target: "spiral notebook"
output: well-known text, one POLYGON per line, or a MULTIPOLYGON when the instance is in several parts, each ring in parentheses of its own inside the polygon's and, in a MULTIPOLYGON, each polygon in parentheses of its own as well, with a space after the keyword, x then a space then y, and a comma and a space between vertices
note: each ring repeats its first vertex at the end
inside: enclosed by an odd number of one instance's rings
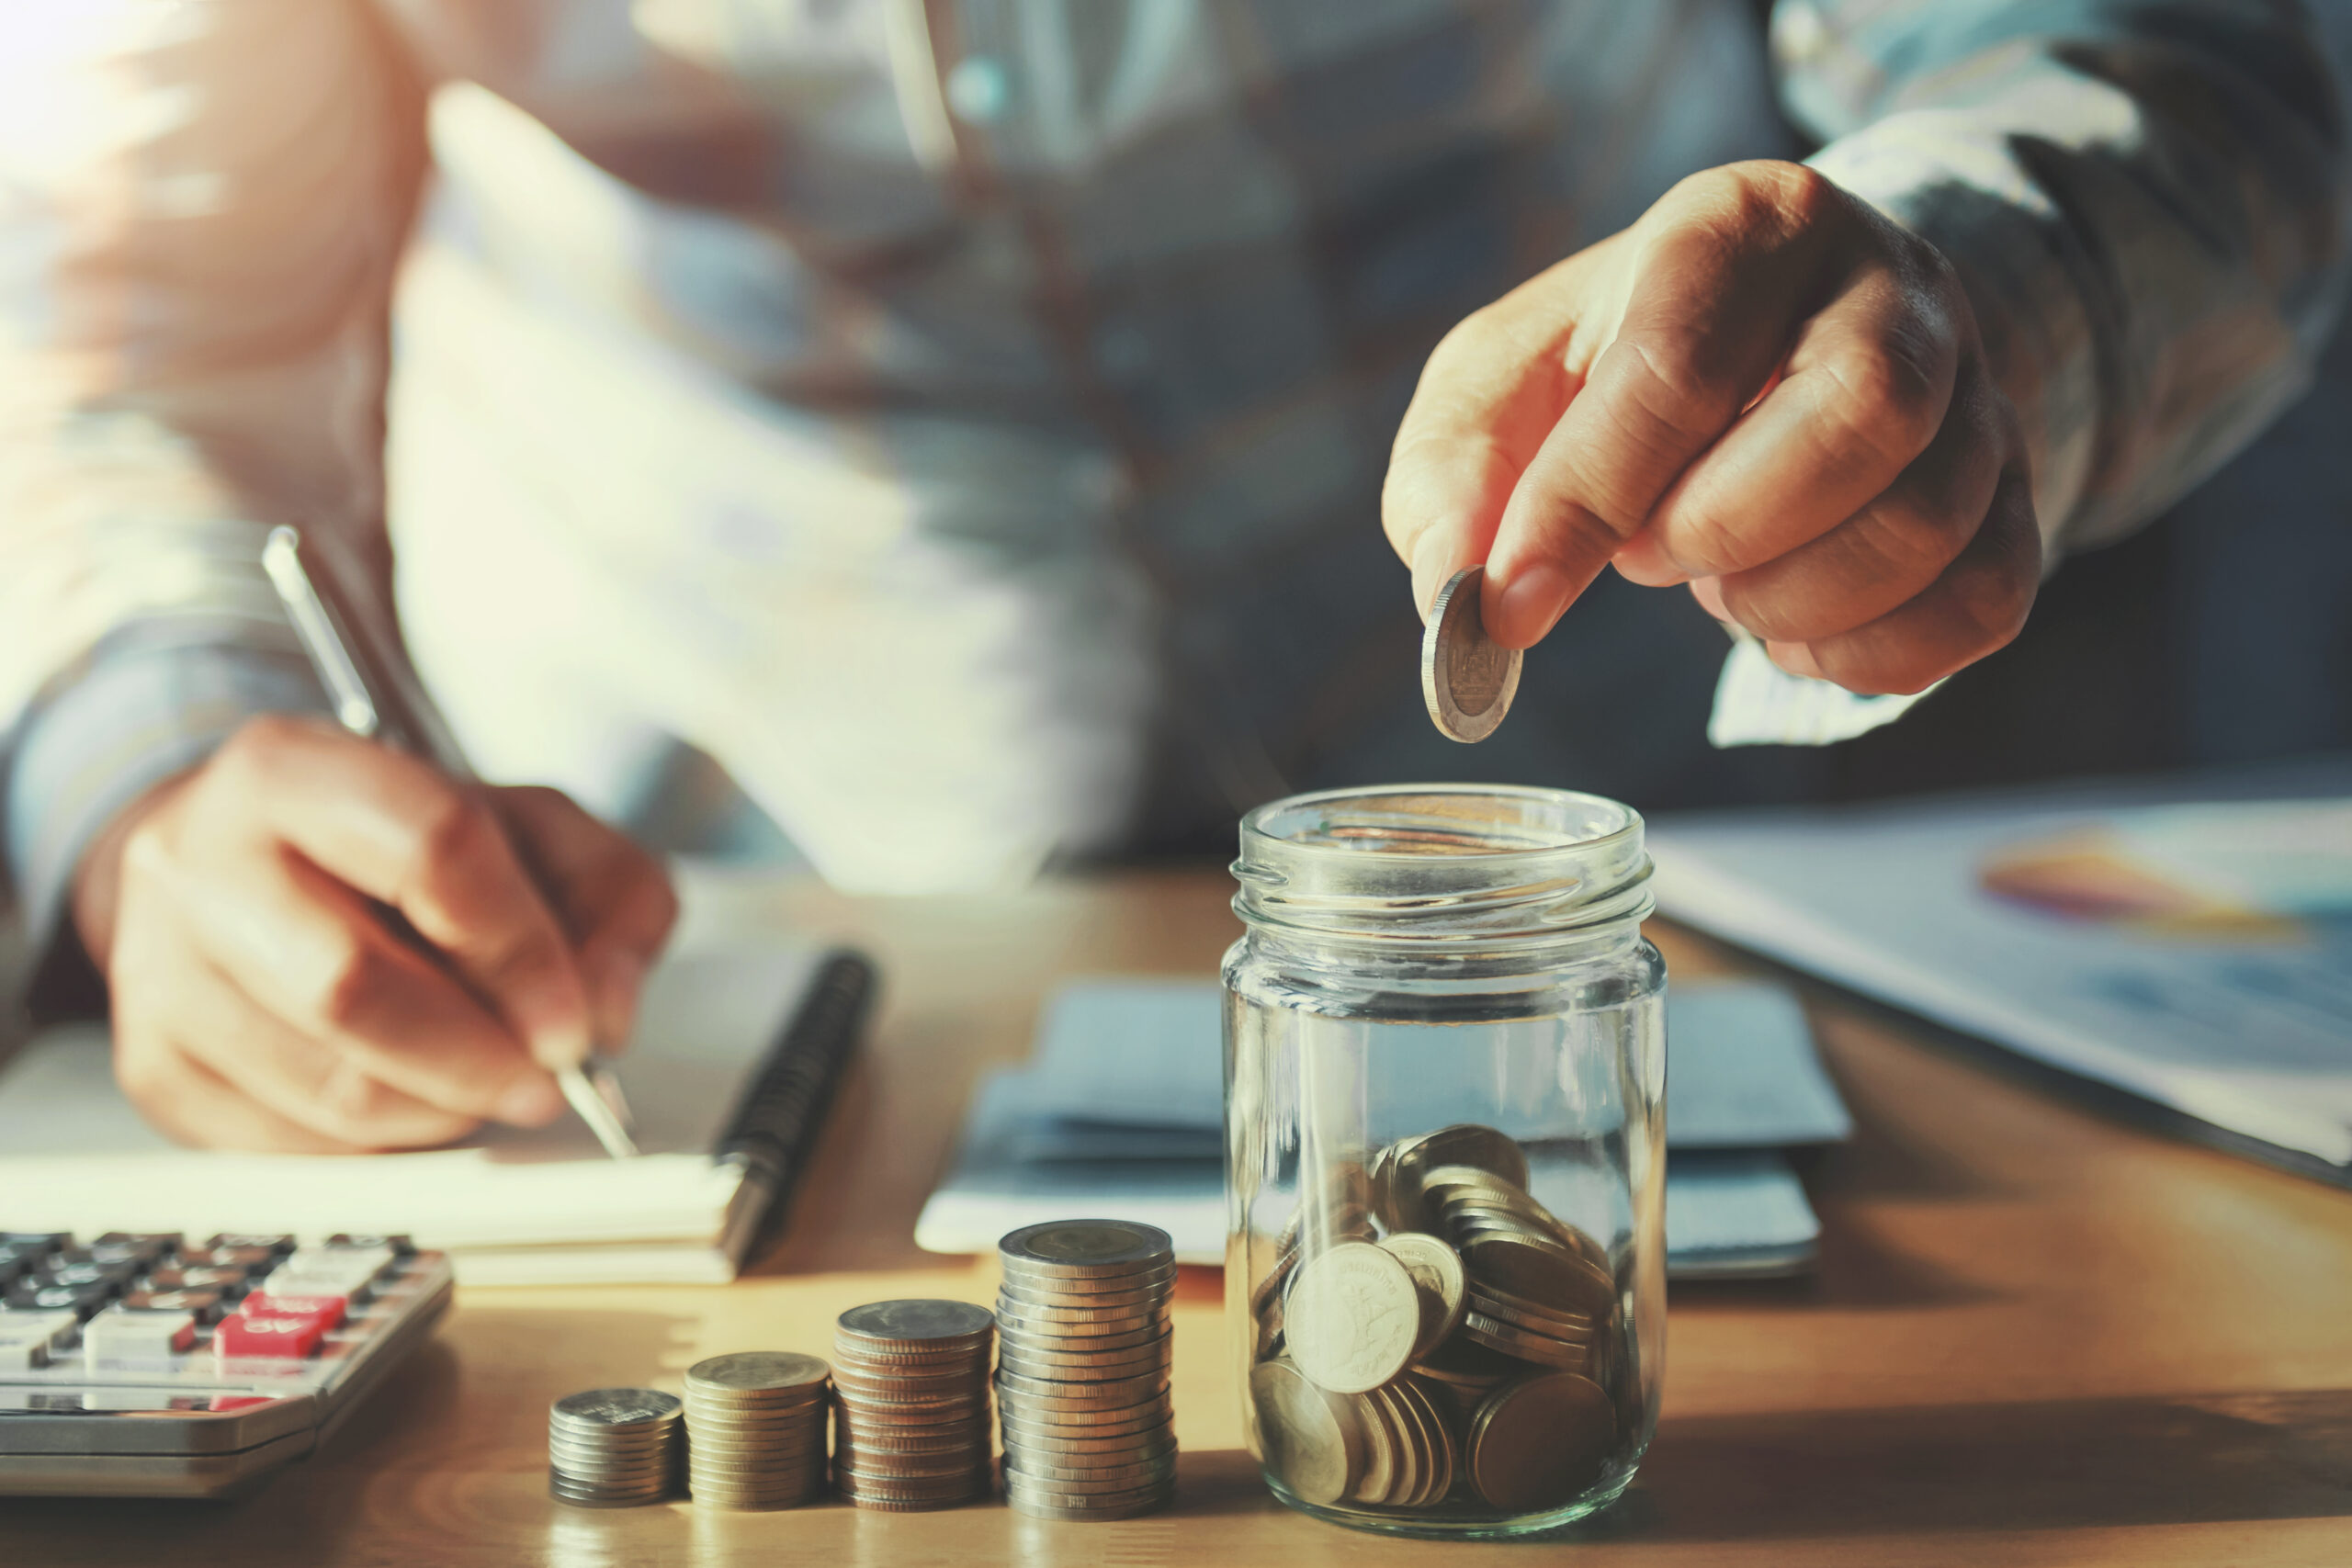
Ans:
POLYGON ((463 1147, 368 1156, 270 1156, 189 1150, 173 1145, 147 1125, 113 1085, 104 1028, 74 1025, 39 1035, 0 1070, 0 1218, 34 1230, 410 1234, 421 1246, 449 1251, 466 1284, 722 1280, 732 1278, 767 1216, 786 1201, 861 1027, 875 982, 872 964, 856 953, 773 944, 733 943, 673 953, 648 978, 639 1024, 616 1073, 635 1112, 643 1156, 607 1159, 583 1124, 569 1117, 544 1130, 492 1129, 463 1147))

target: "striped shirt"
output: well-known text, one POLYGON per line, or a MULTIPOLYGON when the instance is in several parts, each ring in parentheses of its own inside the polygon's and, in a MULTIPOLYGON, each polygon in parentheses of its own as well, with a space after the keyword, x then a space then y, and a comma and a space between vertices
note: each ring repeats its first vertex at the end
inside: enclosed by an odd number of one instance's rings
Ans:
MULTIPOLYGON (((556 777, 595 801, 636 737, 674 736, 716 756, 830 876, 879 889, 981 886, 1323 779, 1461 769, 1414 714, 1407 581, 1379 536, 1376 493, 1396 423, 1435 336, 1533 271, 1628 222, 1679 175, 1741 157, 1797 154, 1938 243, 1960 268, 2001 382, 2026 421, 2041 524, 2060 551, 2127 532, 2246 442, 2302 386, 2343 283, 2346 152, 2336 86, 2297 5, 2275 0, 1781 0, 1764 29, 1749 0, 86 0, 0 17, 0 880, 43 934, 83 845, 109 815, 260 711, 320 705, 254 561, 266 525, 298 521, 399 603, 409 648, 491 775, 556 777)), ((1691 775, 1719 636, 1611 586, 1568 618, 1481 769, 1660 800, 1691 775)))

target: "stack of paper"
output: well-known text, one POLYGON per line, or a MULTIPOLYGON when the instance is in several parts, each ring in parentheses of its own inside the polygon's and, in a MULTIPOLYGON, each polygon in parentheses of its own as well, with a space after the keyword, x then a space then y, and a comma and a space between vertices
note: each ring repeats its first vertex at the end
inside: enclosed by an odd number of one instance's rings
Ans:
MULTIPOLYGON (((988 1251, 1006 1229, 1080 1211, 1158 1224, 1170 1233, 1181 1260, 1216 1263, 1224 1255, 1221 992, 1216 981, 1121 979, 1077 982, 1048 1003, 1031 1065, 982 1079, 953 1173, 926 1205, 917 1229, 918 1245, 946 1254, 988 1251)), ((1668 1266, 1678 1277, 1785 1272, 1810 1262, 1819 1227, 1781 1149, 1845 1138, 1851 1122, 1816 1059, 1802 1009, 1783 987, 1743 980, 1679 987, 1668 997, 1668 1266)))

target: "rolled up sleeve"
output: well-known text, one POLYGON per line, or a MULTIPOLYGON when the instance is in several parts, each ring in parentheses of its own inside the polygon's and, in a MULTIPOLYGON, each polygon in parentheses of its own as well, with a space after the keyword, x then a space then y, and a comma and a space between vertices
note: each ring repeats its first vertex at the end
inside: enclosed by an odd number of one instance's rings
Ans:
POLYGON ((2037 508, 2052 559, 2135 528, 2242 447, 2305 387, 2339 309, 2346 280, 2346 146, 2339 85, 2305 11, 2290 0, 1780 0, 1770 34, 1785 105, 1825 144, 1810 162, 1826 175, 1937 244, 1953 262, 1973 301, 1996 375, 2026 423, 2037 508))

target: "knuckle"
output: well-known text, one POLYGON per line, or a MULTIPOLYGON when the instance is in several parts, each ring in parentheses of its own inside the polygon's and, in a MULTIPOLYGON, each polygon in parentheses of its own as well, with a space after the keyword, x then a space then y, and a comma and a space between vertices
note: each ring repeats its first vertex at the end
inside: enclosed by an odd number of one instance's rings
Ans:
POLYGON ((1955 602, 1963 622, 1973 635, 1973 652, 1979 657, 2007 646, 2021 631, 2034 596, 2034 582, 2007 570, 1988 570, 1969 573, 1955 581, 1955 602))
POLYGON ((1622 336, 1595 366, 1594 378, 1615 394, 1611 406, 1630 405, 1666 434, 1681 441, 1711 437, 1737 412, 1738 389, 1706 364, 1706 345, 1690 329, 1668 328, 1622 336))
POLYGON ((345 935, 326 956, 313 987, 311 1009, 317 1021, 334 1029, 347 1032, 358 1032, 379 1010, 386 987, 395 981, 389 964, 372 944, 354 935, 345 935))
POLYGON ((414 880, 430 886, 456 869, 469 865, 494 846, 503 836, 492 807, 473 794, 452 786, 440 789, 421 814, 413 845, 414 880))
POLYGON ((1845 392, 1844 415, 1848 423, 1888 454, 1907 461, 1926 448, 1940 426, 1947 401, 1947 356, 1917 321, 1905 318, 1860 352, 1848 356, 1837 367, 1838 380, 1845 392))

